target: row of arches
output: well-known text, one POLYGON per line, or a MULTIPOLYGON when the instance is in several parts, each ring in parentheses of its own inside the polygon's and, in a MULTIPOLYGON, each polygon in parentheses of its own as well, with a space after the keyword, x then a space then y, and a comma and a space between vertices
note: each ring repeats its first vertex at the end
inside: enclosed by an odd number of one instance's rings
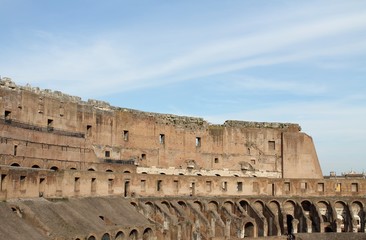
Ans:
MULTIPOLYGON (((204 232, 207 236, 216 237, 241 237, 248 236, 252 237, 263 236, 277 236, 303 232, 305 233, 318 232, 365 232, 365 223, 366 215, 364 202, 360 200, 356 200, 349 202, 342 200, 315 200, 305 199, 298 201, 287 199, 280 201, 275 199, 271 200, 251 199, 203 200, 198 199, 194 200, 160 201, 162 200, 133 203, 136 208, 147 217, 156 221, 158 226, 171 225, 177 226, 179 222, 177 219, 185 219, 188 225, 179 227, 182 229, 185 228, 191 229, 187 232, 192 236, 197 228, 204 232)), ((177 234, 178 230, 171 230, 177 234)))
MULTIPOLYGON (((49 166, 51 167, 45 168, 41 167, 37 164, 34 164, 30 166, 30 168, 35 169, 42 169, 51 170, 55 171, 64 170, 64 169, 54 165, 49 166)), ((9 165, 12 167, 23 167, 18 162, 14 162, 9 165)), ((85 170, 87 171, 98 171, 96 167, 90 167, 85 170)), ((73 166, 73 167, 66 168, 65 170, 79 170, 78 168, 73 166)), ((115 171, 111 168, 108 168, 103 171, 105 172, 113 172, 115 171)), ((132 173, 131 172, 131 170, 123 170, 122 172, 126 174, 132 173)), ((119 170, 118 172, 120 172, 119 170)))
POLYGON ((87 239, 88 240, 139 240, 137 239, 147 240, 154 239, 155 234, 152 228, 148 227, 148 228, 143 229, 143 231, 139 231, 138 229, 119 231, 114 234, 109 233, 105 233, 101 236, 97 234, 91 234, 85 238, 75 238, 75 240, 87 239))

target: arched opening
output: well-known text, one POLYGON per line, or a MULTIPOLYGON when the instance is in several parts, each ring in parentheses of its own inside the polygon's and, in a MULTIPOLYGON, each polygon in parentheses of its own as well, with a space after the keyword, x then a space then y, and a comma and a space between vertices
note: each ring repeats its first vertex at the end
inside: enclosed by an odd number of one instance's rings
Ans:
POLYGON ((114 172, 110 169, 107 169, 106 172, 114 172))
POLYGON ((107 233, 106 233, 102 236, 101 240, 110 240, 110 235, 107 233))
POLYGON ((143 236, 143 240, 148 240, 152 238, 153 236, 153 232, 151 228, 148 228, 144 230, 143 236))
POLYGON ((226 201, 223 205, 224 208, 230 213, 234 213, 234 204, 231 202, 230 201, 226 201))
POLYGON ((116 234, 115 239, 116 240, 123 240, 125 236, 125 234, 121 231, 120 231, 116 234))
POLYGON ((130 171, 126 170, 122 173, 128 174, 131 173, 130 171))
POLYGON ((249 204, 247 201, 243 200, 241 201, 240 202, 240 206, 242 207, 244 211, 248 212, 249 204))
POLYGON ((333 232, 333 229, 329 226, 327 227, 325 227, 325 232, 333 232))
POLYGON ((95 169, 91 168, 89 168, 88 171, 95 171, 95 169))
POLYGON ((288 214, 286 215, 287 227, 287 233, 288 235, 292 235, 293 233, 293 226, 292 222, 294 218, 293 217, 293 216, 288 214))
POLYGON ((357 232, 363 232, 365 227, 365 223, 364 218, 365 220, 365 214, 363 204, 360 202, 356 201, 351 204, 351 213, 353 216, 354 221, 355 219, 355 226, 353 227, 357 227, 357 232))
POLYGON ((199 211, 203 211, 203 207, 202 203, 198 201, 194 201, 193 205, 196 206, 199 211))
POLYGON ((31 169, 32 168, 38 169, 41 168, 37 165, 32 165, 31 169))
POLYGON ((50 169, 54 171, 58 171, 60 169, 56 166, 52 166, 50 169))
POLYGON ((88 239, 89 240, 95 240, 97 239, 93 236, 89 236, 88 239))
POLYGON ((15 167, 19 167, 21 166, 17 163, 13 163, 9 166, 15 167))
POLYGON ((253 205, 256 210, 262 213, 263 213, 264 208, 264 204, 260 201, 256 201, 253 205))
POLYGON ((136 231, 135 229, 131 231, 129 235, 129 240, 137 240, 138 234, 137 229, 136 231))
POLYGON ((311 220, 312 228, 312 232, 320 232, 320 220, 317 212, 315 208, 311 202, 307 200, 305 200, 301 202, 301 205, 307 218, 308 218, 311 220))
POLYGON ((255 230, 254 228, 254 224, 250 222, 249 222, 245 224, 244 229, 244 236, 247 237, 254 237, 255 230))
POLYGON ((208 206, 209 210, 219 211, 218 210, 218 203, 213 201, 209 202, 208 206))
POLYGON ((76 168, 72 167, 71 166, 70 170, 78 170, 76 168))
POLYGON ((339 201, 335 203, 335 210, 337 215, 337 219, 341 220, 340 221, 340 226, 341 232, 347 232, 348 228, 347 220, 348 217, 346 204, 342 202, 339 201))

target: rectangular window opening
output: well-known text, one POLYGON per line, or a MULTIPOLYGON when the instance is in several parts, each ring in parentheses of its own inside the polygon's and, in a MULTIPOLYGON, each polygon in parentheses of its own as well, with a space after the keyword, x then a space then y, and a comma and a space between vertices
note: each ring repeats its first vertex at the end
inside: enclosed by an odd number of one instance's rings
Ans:
POLYGON ((338 183, 337 182, 335 191, 337 192, 341 192, 341 183, 338 183))
POLYGON ((26 189, 25 185, 26 181, 26 176, 20 176, 20 190, 22 190, 22 191, 26 189))
POLYGON ((291 188, 291 186, 290 182, 285 182, 284 185, 284 191, 286 192, 290 192, 291 188))
POLYGON ((212 185, 212 182, 210 181, 206 181, 206 190, 207 192, 211 192, 212 188, 211 190, 212 186, 211 188, 212 185))
POLYGON ((105 151, 105 157, 108 158, 110 157, 110 151, 105 151))
POLYGON ((215 157, 217 158, 214 158, 214 163, 219 163, 219 158, 215 157))
POLYGON ((14 145, 13 154, 15 156, 17 156, 17 150, 18 146, 16 145, 14 145))
POLYGON ((92 178, 91 181, 91 192, 94 192, 92 193, 96 192, 96 188, 97 184, 96 178, 92 178))
POLYGON ((307 188, 307 182, 301 182, 300 186, 301 190, 306 190, 307 188))
POLYGON ((317 191, 320 192, 324 192, 324 183, 318 183, 317 186, 317 191))
POLYGON ((146 154, 141 154, 141 158, 142 160, 146 160, 146 154))
POLYGON ((74 180, 74 190, 75 192, 79 192, 80 190, 80 178, 79 177, 75 177, 74 180))
POLYGON ((1 174, 1 179, 0 190, 3 191, 6 189, 6 183, 7 175, 5 174, 1 174))
POLYGON ((92 136, 92 125, 87 125, 86 129, 87 133, 87 136, 92 136))
POLYGON ((243 182, 237 182, 237 191, 239 192, 243 191, 243 182))
POLYGON ((165 135, 164 134, 160 134, 159 136, 159 140, 160 144, 165 144, 165 135))
POLYGON ((146 191, 146 180, 141 180, 141 191, 144 192, 146 191))
POLYGON ((161 191, 162 189, 162 180, 157 180, 157 191, 161 191))
POLYGON ((271 150, 275 150, 275 141, 268 141, 268 149, 271 150))
POLYGON ((5 118, 5 122, 10 123, 11 123, 11 111, 7 111, 7 109, 4 114, 5 118))
POLYGON ((351 191, 354 192, 358 192, 358 183, 352 183, 351 186, 351 191))
POLYGON ((47 122, 47 130, 49 131, 53 131, 53 119, 48 119, 47 122))
POLYGON ((201 138, 200 137, 196 137, 196 147, 200 147, 201 145, 201 138))
POLYGON ((227 191, 227 182, 225 181, 223 182, 222 183, 222 189, 223 191, 227 191))
POLYGON ((113 193, 114 179, 108 179, 108 191, 109 193, 113 193))
POLYGON ((179 188, 179 181, 178 180, 174 180, 173 182, 174 186, 174 191, 177 192, 178 192, 179 188))
POLYGON ((123 132, 123 139, 124 141, 128 141, 129 139, 129 131, 125 130, 123 132))

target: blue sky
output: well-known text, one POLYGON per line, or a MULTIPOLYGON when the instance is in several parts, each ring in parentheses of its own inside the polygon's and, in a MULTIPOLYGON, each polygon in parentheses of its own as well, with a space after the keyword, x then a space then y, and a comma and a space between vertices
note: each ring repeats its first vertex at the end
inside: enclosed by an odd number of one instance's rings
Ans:
POLYGON ((313 137, 324 174, 335 171, 339 174, 351 170, 361 172, 366 170, 366 31, 366 1, 360 1, 137 1, 109 1, 77 0, 52 1, 0 0, 0 75, 10 77, 17 83, 58 90, 87 99, 92 98, 107 101, 113 105, 147 111, 202 117, 212 123, 222 123, 228 119, 255 121, 290 122, 300 123, 304 132, 313 137))

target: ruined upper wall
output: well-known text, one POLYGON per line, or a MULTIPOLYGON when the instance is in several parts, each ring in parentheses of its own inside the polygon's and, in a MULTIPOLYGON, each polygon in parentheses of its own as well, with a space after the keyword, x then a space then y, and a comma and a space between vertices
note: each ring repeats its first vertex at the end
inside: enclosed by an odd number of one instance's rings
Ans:
MULTIPOLYGON (((294 177, 301 173, 301 177, 310 178, 321 178, 322 176, 315 150, 311 140, 302 133, 298 124, 237 121, 230 120, 222 124, 211 124, 201 118, 147 112, 110 106, 107 102, 93 100, 83 101, 78 97, 70 96, 57 91, 42 90, 28 86, 24 87, 18 86, 9 79, 0 80, 0 96, 2 100, 0 110, 3 114, 2 120, 10 122, 9 127, 15 127, 19 125, 30 126, 35 129, 46 129, 46 134, 52 138, 57 132, 69 136, 79 136, 81 144, 73 146, 75 149, 79 147, 93 149, 98 161, 111 160, 128 160, 133 159, 140 167, 170 169, 191 168, 192 162, 196 170, 263 171, 268 172, 268 176, 284 176, 284 169, 294 177), (284 133, 293 134, 284 149, 284 133), (298 172, 302 165, 307 166, 307 171, 298 172)), ((31 136, 38 141, 48 143, 49 139, 32 132, 31 136)), ((70 142, 57 137, 59 146, 69 145, 70 142)), ((14 138, 24 141, 27 134, 15 134, 14 138)))
POLYGON ((301 127, 297 124, 289 123, 267 122, 256 122, 248 121, 228 120, 223 123, 225 124, 211 124, 202 118, 196 117, 180 116, 172 114, 167 114, 147 112, 126 108, 111 106, 108 102, 92 99, 88 99, 88 101, 84 101, 79 97, 66 94, 59 91, 53 91, 49 89, 41 89, 38 87, 33 87, 29 84, 22 86, 15 84, 10 78, 4 77, 0 79, 0 88, 16 91, 28 91, 38 95, 56 99, 63 103, 74 103, 94 108, 97 110, 112 111, 119 111, 128 112, 140 118, 154 118, 157 123, 167 125, 173 125, 193 129, 201 128, 202 129, 206 128, 210 125, 218 127, 252 128, 266 128, 301 131, 301 127))

